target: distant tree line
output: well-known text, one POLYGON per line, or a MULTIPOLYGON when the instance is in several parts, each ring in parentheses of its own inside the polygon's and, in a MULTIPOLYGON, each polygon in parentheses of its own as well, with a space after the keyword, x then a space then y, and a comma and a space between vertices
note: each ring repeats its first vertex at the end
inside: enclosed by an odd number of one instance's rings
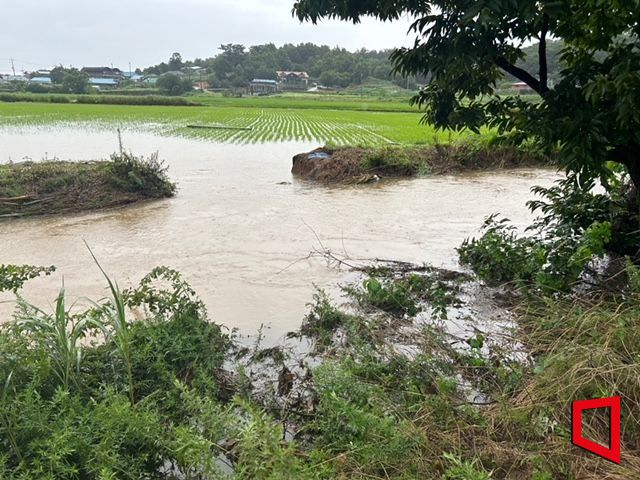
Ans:
POLYGON ((237 88, 244 87, 254 78, 276 80, 276 71, 306 71, 314 82, 331 87, 346 87, 372 78, 391 81, 403 87, 415 88, 420 79, 407 79, 394 76, 389 58, 392 50, 375 51, 363 49, 353 52, 338 47, 318 46, 311 43, 298 44, 300 45, 286 44, 280 47, 270 44, 247 47, 239 44, 226 44, 219 47, 220 53, 210 58, 184 61, 179 53, 174 53, 168 61, 145 69, 144 74, 163 74, 191 67, 201 67, 204 71, 197 73, 198 79, 207 80, 212 87, 225 88, 237 88))
MULTIPOLYGON (((267 44, 248 47, 240 44, 225 44, 220 46, 218 54, 209 58, 184 61, 179 53, 173 53, 168 61, 145 69, 143 73, 160 75, 193 67, 203 68, 192 80, 207 80, 211 87, 224 88, 243 88, 254 78, 267 79, 276 79, 276 71, 306 71, 311 77, 312 81, 325 86, 342 88, 365 81, 370 78, 391 81, 399 86, 412 89, 426 82, 426 78, 404 78, 394 75, 389 57, 393 50, 376 51, 363 49, 353 52, 338 47, 320 46, 310 43, 288 44, 278 47, 273 44, 267 44)), ((558 76, 560 69, 560 51, 563 43, 550 41, 547 48, 549 64, 549 77, 552 81, 558 76)), ((518 66, 529 70, 537 60, 537 44, 523 49, 528 55, 519 61, 518 66)), ((516 81, 512 76, 506 76, 505 83, 516 81)))

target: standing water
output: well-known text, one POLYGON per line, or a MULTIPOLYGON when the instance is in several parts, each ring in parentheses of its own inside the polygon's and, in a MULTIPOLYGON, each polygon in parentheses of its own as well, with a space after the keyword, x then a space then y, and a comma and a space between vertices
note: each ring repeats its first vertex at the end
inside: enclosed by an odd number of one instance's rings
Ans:
MULTIPOLYGON (((532 219, 524 203, 531 198, 530 186, 551 184, 558 174, 548 170, 525 170, 430 177, 359 186, 325 187, 291 178, 291 156, 319 146, 307 143, 277 143, 244 145, 222 144, 128 132, 124 138, 126 147, 137 155, 158 152, 168 165, 171 178, 179 184, 178 197, 116 210, 70 216, 54 216, 0 222, 0 263, 27 264, 59 267, 54 276, 30 281, 22 294, 26 299, 48 309, 63 284, 70 299, 97 299, 107 295, 105 282, 82 241, 86 240, 107 272, 125 289, 134 285, 155 266, 164 265, 179 270, 208 306, 211 319, 246 333, 254 333, 261 324, 270 325, 272 339, 299 327, 315 285, 328 288, 345 278, 344 273, 329 269, 325 260, 308 254, 321 247, 355 259, 386 258, 454 267, 458 264, 455 249, 465 238, 476 233, 486 216, 495 212, 507 216, 517 225, 525 225, 532 219)), ((49 158, 80 160, 105 158, 118 147, 115 133, 67 128, 0 128, 0 161, 49 158)), ((1 318, 7 318, 13 307, 11 303, 0 304, 1 318)), ((1 294, 0 301, 14 298, 9 294, 1 294)))

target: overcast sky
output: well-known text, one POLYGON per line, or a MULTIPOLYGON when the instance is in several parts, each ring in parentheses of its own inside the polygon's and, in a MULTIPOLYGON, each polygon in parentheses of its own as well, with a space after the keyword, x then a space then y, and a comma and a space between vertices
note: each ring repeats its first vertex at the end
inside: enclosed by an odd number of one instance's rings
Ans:
POLYGON ((361 48, 374 49, 389 48, 412 43, 406 35, 409 23, 407 19, 391 23, 381 23, 369 18, 357 26, 347 22, 327 21, 316 25, 302 24, 290 14, 294 0, 111 0, 107 1, 83 0, 0 0, 1 23, 0 28, 0 72, 10 72, 10 57, 15 59, 16 72, 50 67, 59 64, 76 67, 110 65, 126 69, 130 61, 133 68, 149 66, 167 60, 172 52, 180 52, 184 60, 211 57, 217 53, 217 47, 223 43, 240 43, 248 46, 270 42, 276 44, 310 42, 342 47, 352 50, 361 48))

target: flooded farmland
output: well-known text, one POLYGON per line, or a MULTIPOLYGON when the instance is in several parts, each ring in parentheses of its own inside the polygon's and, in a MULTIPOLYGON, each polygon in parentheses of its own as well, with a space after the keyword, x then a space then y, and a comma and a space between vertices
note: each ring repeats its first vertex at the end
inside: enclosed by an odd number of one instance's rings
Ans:
MULTIPOLYGON (((315 286, 329 288, 346 278, 347 273, 328 268, 325 259, 308 255, 316 249, 329 249, 341 255, 356 259, 389 258, 452 267, 457 265, 455 249, 464 238, 475 233, 486 216, 497 211, 523 227, 531 218, 524 203, 532 197, 529 190, 533 184, 549 185, 558 175, 550 170, 526 170, 470 174, 383 182, 373 185, 329 188, 295 180, 290 173, 292 155, 317 147, 318 143, 294 142, 239 145, 153 135, 149 133, 124 132, 125 147, 137 154, 149 155, 157 150, 180 189, 177 198, 96 213, 5 221, 0 224, 0 263, 57 265, 55 276, 29 282, 23 293, 26 298, 47 309, 63 284, 71 300, 106 296, 105 282, 82 241, 87 241, 106 270, 124 288, 137 284, 141 277, 157 265, 165 265, 181 271, 207 305, 212 319, 244 333, 253 333, 262 323, 271 327, 267 335, 274 339, 299 326, 315 286)), ((0 129, 0 161, 51 158, 82 160, 105 158, 119 147, 115 131, 85 130, 72 127, 9 127, 0 129)), ((0 304, 3 313, 11 310, 11 303, 0 304)), ((0 299, 8 301, 13 297, 5 293, 0 299)))

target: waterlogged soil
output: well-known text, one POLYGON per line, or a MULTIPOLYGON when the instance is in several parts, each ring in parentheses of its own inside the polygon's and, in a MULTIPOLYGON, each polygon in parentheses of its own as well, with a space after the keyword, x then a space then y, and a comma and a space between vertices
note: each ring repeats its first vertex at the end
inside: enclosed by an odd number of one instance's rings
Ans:
MULTIPOLYGON (((97 299, 107 295, 105 282, 84 244, 86 240, 108 273, 124 288, 134 285, 155 266, 164 265, 180 270, 204 300, 213 319, 246 334, 254 333, 263 324, 271 328, 264 332, 269 340, 279 340, 287 331, 298 329, 316 285, 336 293, 335 284, 346 281, 348 274, 330 267, 324 257, 309 254, 322 249, 354 259, 388 258, 451 268, 457 268, 455 249, 467 236, 475 234, 487 215, 498 212, 510 218, 517 226, 524 226, 532 219, 524 203, 531 198, 530 188, 534 185, 550 185, 558 176, 553 170, 533 169, 426 177, 408 180, 385 181, 372 185, 324 187, 293 178, 290 172, 292 155, 320 146, 306 142, 231 145, 129 132, 123 138, 125 146, 136 154, 148 155, 157 150, 170 167, 169 173, 180 189, 176 198, 96 213, 15 220, 0 222, 0 263, 55 265, 59 268, 53 276, 29 282, 23 295, 47 310, 63 285, 71 300, 97 299)), ((72 127, 0 128, 0 161, 51 158, 78 160, 106 158, 119 147, 115 131, 82 130, 72 127)), ((13 307, 11 294, 1 294, 0 316, 7 319, 13 307)))

